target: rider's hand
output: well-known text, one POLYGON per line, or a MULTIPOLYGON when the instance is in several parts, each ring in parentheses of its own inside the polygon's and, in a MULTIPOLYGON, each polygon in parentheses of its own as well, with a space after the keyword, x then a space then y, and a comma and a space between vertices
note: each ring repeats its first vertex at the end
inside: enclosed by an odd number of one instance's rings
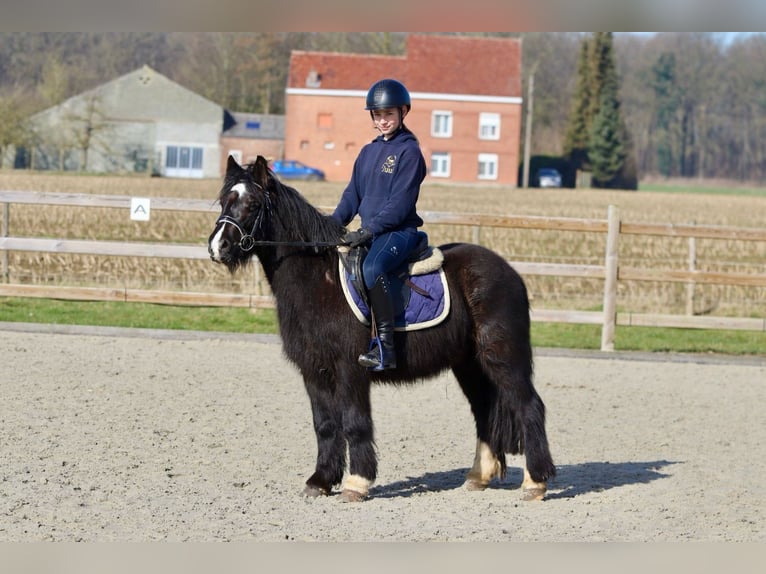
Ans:
POLYGON ((367 243, 372 240, 372 233, 368 230, 364 228, 359 229, 351 232, 346 232, 342 238, 343 243, 352 247, 356 247, 367 243))

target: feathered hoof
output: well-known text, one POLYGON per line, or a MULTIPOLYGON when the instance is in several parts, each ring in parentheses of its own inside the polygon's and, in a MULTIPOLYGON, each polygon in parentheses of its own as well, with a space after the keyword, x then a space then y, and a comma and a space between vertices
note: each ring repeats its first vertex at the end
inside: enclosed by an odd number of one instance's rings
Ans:
POLYGON ((485 483, 481 481, 473 479, 467 479, 464 483, 464 488, 469 491, 484 491, 488 487, 488 483, 485 483))
POLYGON ((308 498, 316 498, 329 495, 331 493, 327 490, 313 485, 307 485, 303 491, 303 495, 308 498))
POLYGON ((340 493, 338 497, 338 501, 345 503, 356 503, 366 501, 367 495, 353 490, 347 489, 343 489, 340 493))
POLYGON ((543 500, 546 494, 547 489, 538 487, 532 488, 522 489, 522 501, 539 501, 543 500))

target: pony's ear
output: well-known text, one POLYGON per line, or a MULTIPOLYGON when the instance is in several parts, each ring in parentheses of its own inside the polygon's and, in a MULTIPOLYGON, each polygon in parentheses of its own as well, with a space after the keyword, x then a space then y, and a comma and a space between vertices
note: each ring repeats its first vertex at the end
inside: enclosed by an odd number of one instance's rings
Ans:
POLYGON ((227 162, 226 174, 229 175, 236 171, 241 170, 241 167, 233 156, 229 154, 227 162))
POLYGON ((268 162, 262 155, 258 155, 255 162, 250 165, 250 172, 254 180, 260 185, 265 188, 268 186, 269 172, 269 167, 268 162))

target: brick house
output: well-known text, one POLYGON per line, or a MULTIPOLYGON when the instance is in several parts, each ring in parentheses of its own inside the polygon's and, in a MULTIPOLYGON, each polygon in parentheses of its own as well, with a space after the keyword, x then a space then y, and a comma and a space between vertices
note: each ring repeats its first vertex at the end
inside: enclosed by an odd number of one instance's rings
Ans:
POLYGON ((412 109, 405 122, 418 138, 429 169, 428 181, 479 183, 483 182, 517 186, 518 180, 522 102, 521 91, 521 40, 489 38, 409 35, 404 56, 389 56, 300 51, 292 51, 286 93, 284 156, 322 169, 330 181, 348 181, 356 157, 361 147, 376 136, 368 113, 364 110, 366 91, 375 81, 387 77, 398 79, 408 87, 412 98, 412 109))

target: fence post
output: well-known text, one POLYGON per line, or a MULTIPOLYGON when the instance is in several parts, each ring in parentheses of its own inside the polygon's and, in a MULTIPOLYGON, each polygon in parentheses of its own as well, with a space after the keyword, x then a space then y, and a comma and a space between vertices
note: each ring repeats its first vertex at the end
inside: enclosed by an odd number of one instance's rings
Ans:
POLYGON ((601 351, 613 351, 616 319, 616 304, 618 269, 618 252, 620 225, 619 212, 617 207, 609 204, 608 211, 608 226, 605 259, 605 277, 603 303, 603 319, 601 345, 601 351))
MULTIPOLYGON (((695 314, 694 313, 695 282, 693 280, 687 283, 686 294, 686 314, 690 316, 695 314)), ((696 238, 692 237, 689 237, 688 242, 689 249, 688 260, 688 267, 689 271, 694 271, 696 268, 696 238)))
POLYGON ((473 229, 472 234, 472 242, 477 245, 480 245, 480 238, 481 226, 477 225, 476 225, 471 229, 473 229))
MULTIPOLYGON (((9 213, 10 207, 9 203, 3 203, 2 223, 0 233, 0 237, 8 237, 9 231, 9 213)), ((9 274, 9 259, 7 250, 3 249, 1 260, 2 261, 1 268, 3 281, 7 283, 10 281, 9 274)))

